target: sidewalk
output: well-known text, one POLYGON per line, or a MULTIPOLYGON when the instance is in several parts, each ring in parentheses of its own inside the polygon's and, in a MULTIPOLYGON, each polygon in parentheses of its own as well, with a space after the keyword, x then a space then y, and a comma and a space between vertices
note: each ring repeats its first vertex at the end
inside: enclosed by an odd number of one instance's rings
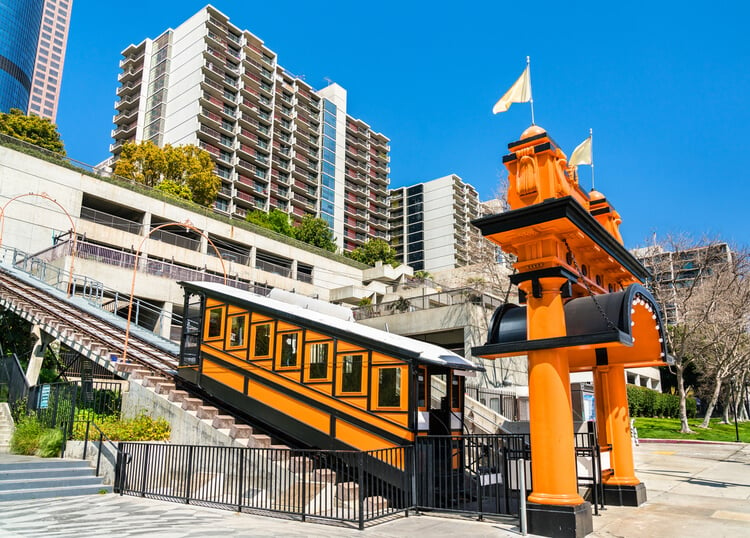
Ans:
MULTIPOLYGON (((483 537, 516 537, 521 535, 515 522, 499 521, 479 521, 469 518, 422 516, 400 517, 388 522, 368 527, 365 531, 270 517, 264 517, 174 503, 108 494, 27 502, 0 502, 0 536, 10 537, 149 536, 169 538, 228 537, 271 537, 275 536, 331 538, 341 536, 368 538, 386 538, 422 535, 432 538, 483 537)), ((635 451, 637 474, 647 487, 649 501, 639 508, 609 507, 594 519, 594 537, 623 537, 628 538, 709 536, 713 538, 750 536, 750 444, 706 444, 642 443, 635 451)))

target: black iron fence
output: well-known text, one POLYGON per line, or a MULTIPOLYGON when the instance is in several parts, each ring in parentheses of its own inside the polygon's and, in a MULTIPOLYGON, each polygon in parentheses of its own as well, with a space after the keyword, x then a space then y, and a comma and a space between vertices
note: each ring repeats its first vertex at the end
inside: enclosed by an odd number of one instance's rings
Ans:
POLYGON ((415 506, 421 510, 452 511, 477 514, 481 518, 483 514, 506 515, 517 516, 520 512, 521 496, 525 497, 529 491, 521 492, 522 482, 525 490, 531 490, 529 436, 525 434, 500 435, 436 436, 418 438, 416 443, 415 506), (528 478, 522 481, 521 474, 528 478))
POLYGON ((407 469, 413 453, 413 447, 398 447, 364 452, 312 450, 296 450, 284 448, 255 448, 129 443, 119 443, 122 454, 115 478, 119 493, 234 510, 265 513, 281 513, 302 519, 312 518, 350 523, 362 528, 367 523, 411 508, 410 486, 407 469))
POLYGON ((494 388, 470 386, 466 386, 465 391, 466 395, 512 421, 521 421, 528 420, 528 397, 518 397, 514 391, 494 388))
POLYGON ((25 406, 29 390, 29 387, 24 373, 17 358, 15 355, 0 357, 0 401, 8 402, 11 410, 15 412, 20 406, 25 406))

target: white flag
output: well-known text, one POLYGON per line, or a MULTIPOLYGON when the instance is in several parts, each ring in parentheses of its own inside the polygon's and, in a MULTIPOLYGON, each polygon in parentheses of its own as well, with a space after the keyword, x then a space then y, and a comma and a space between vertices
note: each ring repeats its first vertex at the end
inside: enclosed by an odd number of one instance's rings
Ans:
POLYGON ((493 114, 504 112, 508 110, 512 103, 518 103, 529 102, 532 96, 530 81, 529 68, 528 64, 521 75, 511 87, 493 107, 493 114))
POLYGON ((573 166, 584 165, 592 165, 592 137, 590 136, 576 147, 569 160, 569 165, 573 166))

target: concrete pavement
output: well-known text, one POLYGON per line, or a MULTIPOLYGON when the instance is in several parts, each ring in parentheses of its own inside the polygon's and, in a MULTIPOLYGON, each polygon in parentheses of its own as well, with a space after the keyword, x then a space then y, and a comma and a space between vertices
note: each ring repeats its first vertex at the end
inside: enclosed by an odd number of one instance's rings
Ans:
MULTIPOLYGON (((438 517, 427 515, 401 517, 369 527, 365 531, 273 517, 265 517, 174 503, 108 494, 25 502, 21 501, 0 503, 0 536, 7 537, 151 536, 168 538, 229 537, 319 537, 358 536, 364 538, 385 538, 422 535, 436 538, 465 536, 480 537, 516 537, 521 535, 515 522, 498 520, 479 522, 470 518, 438 517)), ((750 444, 726 444, 643 443, 635 449, 637 474, 648 488, 648 502, 638 508, 610 507, 594 518, 594 537, 643 537, 657 536, 661 538, 698 536, 723 537, 750 537, 750 444)))

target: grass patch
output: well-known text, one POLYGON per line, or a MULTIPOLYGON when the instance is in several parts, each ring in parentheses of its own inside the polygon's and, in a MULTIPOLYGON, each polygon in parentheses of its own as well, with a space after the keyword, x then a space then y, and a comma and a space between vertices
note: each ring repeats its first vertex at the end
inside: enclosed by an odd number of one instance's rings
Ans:
MULTIPOLYGON (((702 419, 688 419, 688 424, 695 434, 680 434, 680 419, 668 418, 654 418, 636 417, 635 422, 639 439, 670 439, 699 440, 733 442, 737 440, 734 423, 726 424, 720 424, 720 419, 711 419, 709 430, 697 427, 702 423, 702 419)), ((750 422, 738 422, 739 437, 742 442, 750 442, 750 422)))

